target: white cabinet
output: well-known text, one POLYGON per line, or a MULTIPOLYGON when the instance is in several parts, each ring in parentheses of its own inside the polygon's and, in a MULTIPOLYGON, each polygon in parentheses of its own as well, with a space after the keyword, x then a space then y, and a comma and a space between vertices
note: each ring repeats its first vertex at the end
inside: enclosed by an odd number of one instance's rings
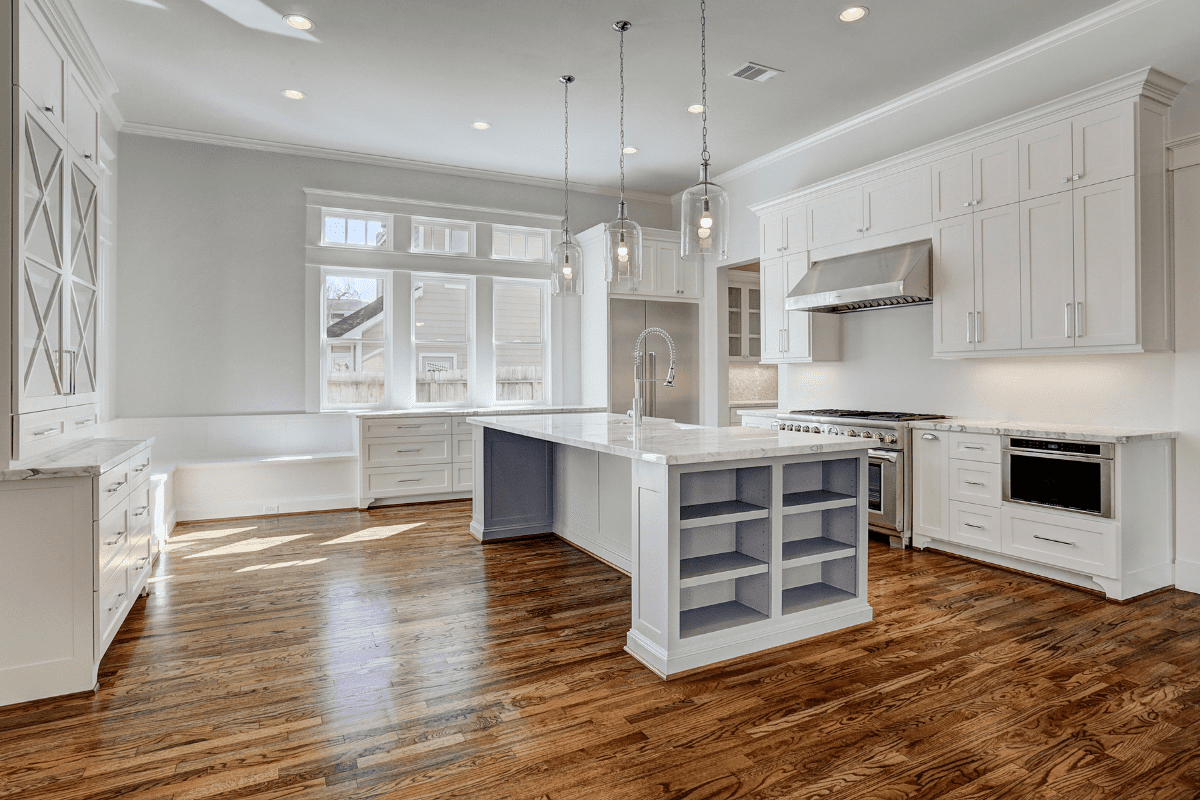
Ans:
POLYGON ((1019 135, 1018 139, 1019 161, 1019 184, 1020 200, 1025 201, 1071 189, 1073 169, 1072 154, 1072 126, 1070 120, 1065 120, 1019 135))
POLYGON ((1020 200, 1018 185, 1018 140, 1014 136, 968 152, 958 153, 935 162, 932 166, 931 194, 932 200, 932 218, 936 221, 1010 204, 1020 200))
POLYGON ((800 251, 807 249, 807 206, 802 204, 789 207, 783 210, 764 215, 760 219, 760 259, 774 258, 791 250, 800 251))
MULTIPOLYGON (((642 244, 642 277, 631 286, 623 283, 610 286, 609 291, 613 294, 664 297, 676 299, 699 299, 702 287, 697 263, 680 259, 678 240, 667 232, 644 229, 642 244)), ((603 275, 603 269, 598 269, 594 274, 603 275)), ((593 257, 589 252, 585 257, 585 261, 593 257)), ((596 254, 596 258, 603 259, 602 255, 596 254)))
POLYGON ((947 477, 947 446, 945 433, 932 431, 913 431, 912 447, 913 469, 913 534, 944 540, 949 537, 946 481, 947 477))
POLYGON ((952 500, 949 504, 949 540, 955 542, 994 552, 1000 552, 1002 548, 1001 510, 997 507, 987 507, 952 500))
POLYGON ((931 171, 929 166, 922 166, 872 181, 863 186, 863 233, 867 236, 874 236, 929 223, 932 219, 931 202, 931 171))
POLYGON ((973 190, 970 152, 952 155, 935 162, 932 166, 931 191, 932 213, 935 222, 970 213, 973 190))
POLYGON ((72 68, 68 70, 66 86, 66 131, 68 140, 79 156, 92 163, 97 163, 99 125, 99 114, 98 105, 84 84, 82 77, 76 69, 72 68))
POLYGON ((805 363, 817 361, 836 361, 841 359, 841 321, 838 315, 785 310, 785 297, 809 268, 809 255, 806 251, 760 262, 761 301, 763 305, 761 346, 763 363, 805 363))
POLYGON ((1103 346, 1136 344, 1138 338, 1137 233, 1136 191, 1133 177, 1073 190, 1074 222, 1074 271, 1076 314, 1075 340, 1077 345, 1103 346))
POLYGON ((857 186, 810 201, 808 205, 808 249, 814 249, 862 238, 864 225, 863 216, 864 212, 862 186, 857 186))
POLYGON ((934 224, 932 232, 932 277, 934 344, 934 354, 962 352, 974 350, 975 270, 974 222, 970 214, 934 224))
POLYGON ((61 133, 66 133, 65 105, 69 62, 57 36, 40 10, 31 2, 21 1, 20 5, 19 26, 17 33, 19 54, 18 59, 16 81, 35 108, 44 113, 51 124, 61 133))
POLYGON ((1081 188, 1134 175, 1136 169, 1137 143, 1135 139, 1135 122, 1136 104, 1130 100, 1080 114, 1072 120, 1072 157, 1073 163, 1072 182, 1073 188, 1081 188))
POLYGON ((731 363, 757 363, 761 357, 762 306, 759 274, 737 270, 730 270, 724 310, 728 320, 728 356, 731 363))
POLYGON ((1104 520, 1090 519, 1077 515, 1058 514, 1013 506, 1006 506, 1003 511, 1004 541, 1004 553, 1064 568, 1111 578, 1118 578, 1117 552, 1118 524, 1104 520))
POLYGON ((1073 205, 1071 192, 1067 191, 1021 202, 1021 346, 1027 348, 1066 348, 1075 345, 1074 265, 1073 248, 1073 205))

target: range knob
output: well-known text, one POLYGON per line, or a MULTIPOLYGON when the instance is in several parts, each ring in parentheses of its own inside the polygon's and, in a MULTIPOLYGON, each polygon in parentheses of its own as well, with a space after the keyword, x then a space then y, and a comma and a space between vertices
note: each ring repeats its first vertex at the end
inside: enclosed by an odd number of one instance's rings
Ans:
POLYGON ((876 440, 883 442, 885 438, 883 433, 879 432, 878 431, 875 435, 876 440))
POLYGON ((826 434, 836 436, 840 434, 839 429, 834 426, 829 426, 825 432, 826 434))
POLYGON ((847 436, 854 437, 858 437, 858 433, 853 429, 850 429, 845 432, 846 437, 847 436))
POLYGON ((885 442, 889 444, 894 444, 897 442, 897 438, 895 434, 890 434, 886 436, 885 442))
POLYGON ((806 425, 802 427, 802 432, 810 432, 811 430, 810 426, 806 425))

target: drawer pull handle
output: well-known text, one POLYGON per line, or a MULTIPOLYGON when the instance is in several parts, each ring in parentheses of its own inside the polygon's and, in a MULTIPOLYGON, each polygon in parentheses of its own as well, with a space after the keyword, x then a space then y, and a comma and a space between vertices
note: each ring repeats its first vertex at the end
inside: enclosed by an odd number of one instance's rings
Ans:
POLYGON ((106 490, 109 493, 113 493, 119 490, 123 486, 128 482, 123 480, 117 483, 110 488, 106 490))
POLYGON ((139 560, 139 566, 134 567, 134 571, 140 571, 145 568, 148 557, 144 557, 139 560))
POLYGON ((986 485, 985 483, 972 481, 964 481, 965 484, 974 486, 978 486, 982 487, 986 485))
POLYGON ((138 517, 143 516, 146 512, 150 506, 146 505, 141 507, 132 514, 133 517, 138 517))
POLYGON ((1034 534, 1032 538, 1038 539, 1044 541, 1052 542, 1064 545, 1071 546, 1076 546, 1075 542, 1066 541, 1045 537, 1038 535, 1034 534))
POLYGON ((412 449, 400 450, 394 451, 398 454, 405 453, 411 453, 422 452, 419 448, 417 449, 412 449))
POLYGON ((964 526, 981 530, 985 529, 984 526, 963 522, 964 526))
POLYGON ((134 469, 134 473, 140 473, 146 470, 149 466, 149 462, 141 466, 134 469))
POLYGON ((926 433, 922 435, 922 439, 931 440, 936 440, 939 438, 936 434, 926 433))
POLYGON ((105 546, 112 546, 116 544, 126 535, 127 531, 123 530, 115 535, 113 539, 105 543, 105 546))
POLYGON ((90 419, 84 419, 78 420, 74 423, 77 427, 81 427, 86 426, 93 424, 93 420, 89 418, 90 419))
POLYGON ((409 482, 418 482, 422 479, 418 478, 413 478, 415 479, 399 479, 396 481, 400 483, 409 482))
POLYGON ((121 603, 120 604, 121 599, 125 597, 127 593, 123 592, 116 595, 114 599, 116 603, 115 605, 111 606, 106 610, 111 611, 109 612, 116 610, 120 607, 121 603))
POLYGON ((972 450, 982 451, 986 449, 981 446, 975 446, 963 445, 961 449, 972 450))
POLYGON ((58 432, 58 427, 53 427, 32 432, 32 436, 37 437, 49 435, 58 432))

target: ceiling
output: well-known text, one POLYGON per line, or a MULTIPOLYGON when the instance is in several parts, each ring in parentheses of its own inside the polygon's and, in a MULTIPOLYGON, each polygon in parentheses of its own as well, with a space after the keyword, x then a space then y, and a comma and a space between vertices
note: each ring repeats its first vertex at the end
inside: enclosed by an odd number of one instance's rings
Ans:
MULTIPOLYGON (((626 158, 629 189, 670 196, 696 180, 701 120, 685 108, 699 101, 699 4, 692 0, 535 2, 520 0, 72 0, 80 17, 120 89, 114 100, 128 122, 268 141, 321 147, 553 179, 562 175, 562 73, 576 75, 571 91, 571 179, 612 188, 618 181, 618 36, 610 27, 619 18, 634 23, 626 38, 626 141, 641 151, 626 158), (317 23, 310 37, 299 36, 280 20, 283 13, 304 13, 317 23), (308 97, 297 102, 281 97, 282 89, 301 89, 308 97), (471 127, 479 119, 492 124, 485 132, 471 127)), ((847 0, 716 0, 708 5, 709 143, 716 175, 1109 5, 1110 0, 868 0, 870 15, 854 25, 836 20, 847 0), (785 71, 764 85, 728 77, 748 60, 785 71)))

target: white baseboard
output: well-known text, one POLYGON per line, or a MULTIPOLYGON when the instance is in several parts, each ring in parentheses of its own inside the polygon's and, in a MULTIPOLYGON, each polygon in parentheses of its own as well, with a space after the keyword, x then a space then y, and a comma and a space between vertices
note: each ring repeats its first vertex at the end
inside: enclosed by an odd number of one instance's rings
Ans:
POLYGON ((1178 558, 1175 565, 1175 585, 1177 589, 1200 594, 1200 562, 1191 561, 1178 558))
POLYGON ((211 520, 230 518, 272 516, 264 512, 264 505, 277 505, 281 514, 347 509, 357 507, 358 498, 356 494, 339 494, 290 499, 273 503, 268 499, 259 498, 255 500, 231 502, 204 502, 176 507, 176 517, 179 522, 211 520))

